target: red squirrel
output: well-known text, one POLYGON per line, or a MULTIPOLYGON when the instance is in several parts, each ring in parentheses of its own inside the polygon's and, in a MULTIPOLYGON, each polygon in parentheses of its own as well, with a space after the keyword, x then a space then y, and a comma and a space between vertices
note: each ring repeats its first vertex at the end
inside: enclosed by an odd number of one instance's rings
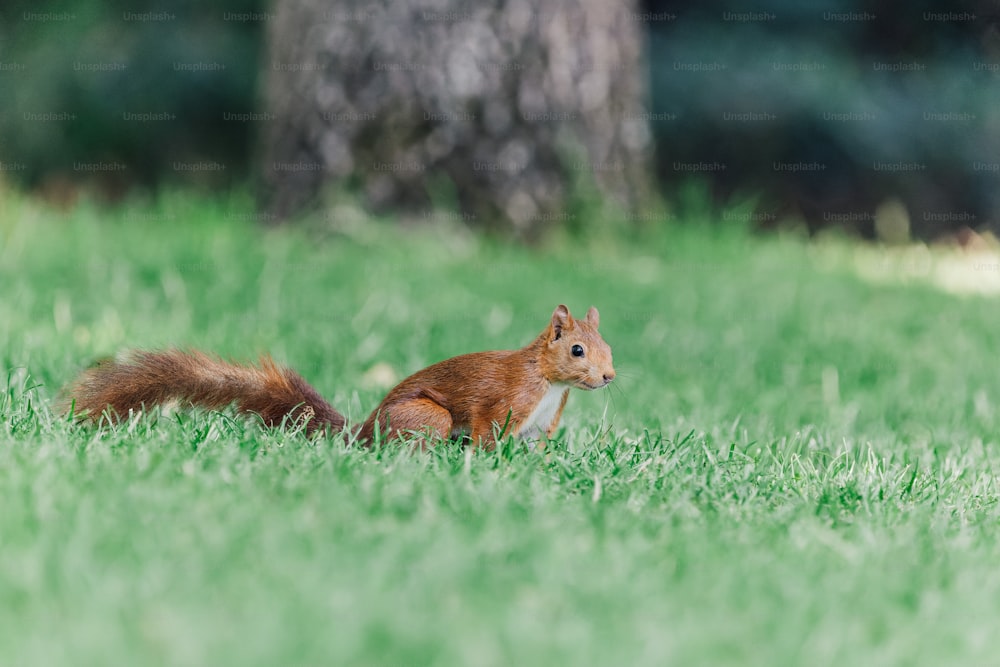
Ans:
MULTIPOLYGON (((441 361, 411 375, 390 391, 357 431, 360 443, 371 444, 377 432, 387 439, 413 432, 443 439, 466 434, 474 445, 493 446, 498 435, 513 435, 526 438, 552 437, 572 387, 588 390, 604 387, 615 378, 611 350, 598 331, 599 312, 592 306, 584 319, 574 319, 565 305, 559 305, 542 333, 520 350, 471 353, 441 361)), ((173 400, 213 410, 234 404, 239 412, 258 414, 267 426, 303 422, 308 434, 321 430, 337 433, 345 428, 345 417, 324 400, 301 376, 264 355, 258 366, 232 364, 198 352, 168 351, 133 351, 122 360, 106 361, 82 373, 69 389, 69 399, 76 412, 98 422, 104 415, 111 419, 173 400)))

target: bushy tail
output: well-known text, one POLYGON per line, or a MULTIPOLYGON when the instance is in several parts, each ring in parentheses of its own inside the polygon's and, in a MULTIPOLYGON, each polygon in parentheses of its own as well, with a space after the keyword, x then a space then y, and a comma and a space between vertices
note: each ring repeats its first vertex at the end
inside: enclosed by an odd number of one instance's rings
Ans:
POLYGON ((122 360, 105 361, 83 372, 69 389, 68 398, 76 412, 97 421, 107 414, 113 419, 127 417, 132 412, 177 400, 183 404, 218 410, 233 403, 240 412, 258 414, 268 426, 277 426, 287 419, 289 424, 304 420, 309 433, 322 429, 338 432, 344 428, 345 419, 293 370, 280 367, 269 357, 262 357, 259 366, 232 364, 199 352, 169 351, 132 351, 122 360))

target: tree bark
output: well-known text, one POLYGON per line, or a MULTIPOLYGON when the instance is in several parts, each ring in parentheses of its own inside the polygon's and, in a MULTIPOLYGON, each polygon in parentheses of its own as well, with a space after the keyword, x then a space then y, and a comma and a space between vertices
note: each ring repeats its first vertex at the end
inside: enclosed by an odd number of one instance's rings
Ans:
POLYGON ((576 188, 596 188, 632 211, 647 197, 651 141, 648 125, 644 27, 634 1, 548 0, 544 3, 504 0, 485 6, 455 0, 357 1, 332 4, 318 0, 276 0, 275 15, 269 26, 265 105, 271 119, 262 141, 262 204, 270 219, 284 220, 315 204, 326 185, 343 182, 362 191, 372 210, 418 213, 437 205, 458 204, 462 219, 475 226, 507 229, 527 237, 566 219, 568 199, 576 188))

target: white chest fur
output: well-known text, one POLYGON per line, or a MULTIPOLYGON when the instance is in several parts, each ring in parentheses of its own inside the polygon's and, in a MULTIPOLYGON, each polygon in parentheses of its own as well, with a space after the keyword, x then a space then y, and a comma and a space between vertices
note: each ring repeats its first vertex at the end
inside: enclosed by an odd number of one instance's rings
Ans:
POLYGON ((569 391, 569 386, 564 384, 552 384, 529 416, 522 424, 517 434, 524 438, 536 438, 544 434, 551 425, 559 408, 564 394, 569 391))

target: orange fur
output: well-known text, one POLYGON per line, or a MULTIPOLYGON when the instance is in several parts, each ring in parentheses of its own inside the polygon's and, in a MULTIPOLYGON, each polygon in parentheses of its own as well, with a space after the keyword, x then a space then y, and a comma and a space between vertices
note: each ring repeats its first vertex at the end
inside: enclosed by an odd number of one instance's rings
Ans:
POLYGON ((344 418, 325 401, 308 383, 292 370, 279 367, 268 357, 262 357, 258 366, 231 364, 198 352, 168 351, 133 351, 122 361, 107 360, 83 372, 68 391, 74 410, 96 421, 105 416, 114 420, 143 409, 175 400, 209 409, 220 409, 233 403, 239 411, 258 414, 268 426, 277 426, 286 420, 292 422, 305 421, 309 433, 323 427, 338 431, 344 427, 344 418))
MULTIPOLYGON (((610 348, 598 332, 599 314, 593 307, 583 320, 574 320, 565 306, 557 306, 546 329, 525 347, 518 350, 467 354, 442 361, 411 375, 393 388, 358 430, 359 440, 368 444, 377 430, 389 438, 412 431, 447 438, 460 433, 467 434, 475 445, 493 446, 495 434, 506 427, 506 434, 538 433, 550 438, 556 429, 571 386, 588 390, 605 386, 615 377, 610 348), (558 402, 535 412, 548 393, 564 388, 558 402), (574 346, 582 347, 582 356, 573 355, 574 346), (546 423, 528 423, 533 416, 546 423)), ((267 425, 304 421, 309 433, 321 429, 337 432, 343 429, 346 420, 295 372, 278 366, 267 356, 256 366, 231 364, 201 353, 171 350, 158 352, 136 351, 122 361, 109 361, 83 372, 68 392, 78 412, 98 421, 104 414, 112 419, 173 400, 214 410, 233 404, 242 412, 259 414, 267 425)))

